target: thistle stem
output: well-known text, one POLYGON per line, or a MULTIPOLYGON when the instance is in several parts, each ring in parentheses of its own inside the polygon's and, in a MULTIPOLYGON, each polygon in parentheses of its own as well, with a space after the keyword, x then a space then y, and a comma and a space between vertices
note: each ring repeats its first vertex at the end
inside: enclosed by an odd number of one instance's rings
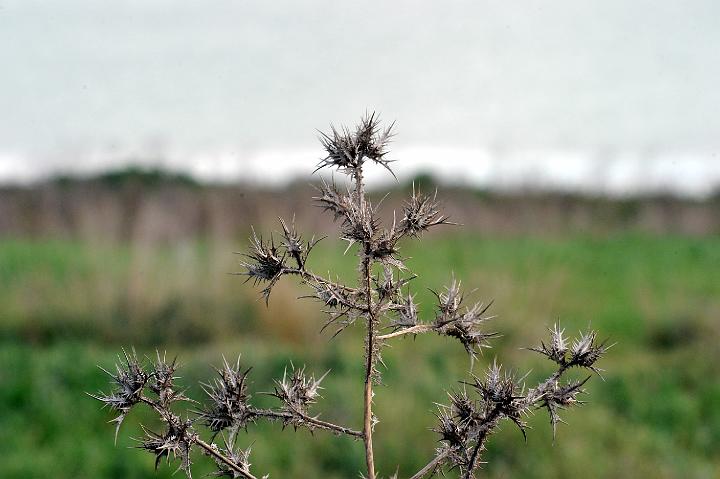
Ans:
POLYGON ((446 449, 440 453, 435 456, 436 457, 409 479, 420 479, 427 474, 432 472, 445 460, 451 451, 446 449))
MULTIPOLYGON (((372 406, 373 402, 373 375, 375 359, 376 322, 375 313, 373 309, 371 275, 371 259, 370 255, 371 249, 370 239, 366 239, 359 254, 361 258, 360 271, 360 282, 362 286, 367 304, 367 327, 365 361, 364 396, 364 422, 363 431, 368 479, 377 479, 374 465, 374 455, 372 438, 373 420, 372 406)), ((355 180, 355 194, 362 221, 369 220, 366 216, 370 214, 366 205, 362 167, 358 166, 353 172, 355 180)))
POLYGON ((366 289, 368 304, 367 332, 365 382, 364 411, 364 430, 363 430, 366 453, 366 460, 368 471, 368 479, 375 479, 374 460, 372 437, 372 427, 373 415, 372 411, 373 391, 373 379, 375 339, 375 320, 371 304, 371 291, 369 259, 364 259, 363 267, 366 283, 366 289))
POLYGON ((476 469, 479 458, 479 454, 482 449, 487 438, 497 425, 501 415, 499 407, 497 405, 489 414, 485 420, 485 426, 480 431, 470 459, 464 479, 472 479, 474 476, 474 470, 476 469))

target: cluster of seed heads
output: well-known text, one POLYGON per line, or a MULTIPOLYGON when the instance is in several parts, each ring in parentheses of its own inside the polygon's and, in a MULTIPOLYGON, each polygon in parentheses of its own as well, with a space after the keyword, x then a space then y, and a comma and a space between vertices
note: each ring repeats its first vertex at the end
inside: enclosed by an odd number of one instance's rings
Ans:
POLYGON ((551 331, 551 340, 549 346, 542 342, 540 347, 530 349, 546 355, 556 363, 558 369, 550 377, 533 388, 526 389, 523 378, 519 378, 502 368, 497 362, 493 363, 482 378, 474 375, 472 382, 465 382, 463 390, 449 393, 450 405, 439 405, 438 424, 434 431, 439 433, 444 446, 438 449, 438 457, 444 458, 435 467, 446 463, 460 471, 461 477, 471 477, 479 464, 479 454, 485 449, 485 442, 502 420, 507 419, 516 425, 525 438, 527 426, 524 418, 538 408, 547 409, 554 436, 558 422, 563 422, 559 415, 560 410, 583 403, 577 397, 585 392, 582 388, 589 378, 578 380, 562 380, 569 367, 579 367, 598 372, 595 364, 609 348, 605 343, 596 344, 594 332, 582 333, 569 350, 564 350, 566 344, 562 329, 557 324, 551 331))
MULTIPOLYGON (((282 378, 276 379, 273 391, 265 393, 280 402, 277 408, 263 409, 252 405, 248 370, 225 361, 211 382, 202 385, 208 399, 182 419, 171 407, 178 401, 190 401, 176 385, 177 363, 158 354, 154 361, 140 361, 135 353, 125 353, 111 376, 112 391, 93 396, 115 412, 116 434, 126 416, 136 405, 145 404, 158 414, 165 429, 157 433, 145 428, 145 437, 139 439, 139 447, 156 455, 156 468, 162 459, 179 462, 179 468, 191 477, 190 450, 197 449, 213 459, 217 467, 214 476, 252 479, 249 448, 238 448, 239 433, 261 420, 277 421, 295 429, 321 430, 362 440, 365 449, 366 469, 361 476, 377 479, 374 463, 373 433, 379 421, 373 411, 374 386, 381 382, 382 350, 392 339, 432 332, 457 340, 470 357, 470 364, 499 334, 486 328, 492 301, 466 305, 460 282, 453 279, 447 287, 435 293, 436 303, 431 321, 423 321, 410 285, 418 277, 409 271, 400 252, 401 240, 417 238, 433 227, 454 224, 442 213, 435 197, 414 190, 402 209, 400 219, 385 227, 365 193, 364 168, 368 162, 391 170, 387 155, 393 127, 382 128, 376 114, 366 115, 355 128, 333 128, 319 137, 325 152, 317 168, 333 168, 349 177, 345 185, 323 179, 314 202, 340 223, 340 238, 348 242, 348 252, 355 244, 358 264, 358 284, 343 284, 339 279, 314 273, 307 262, 319 239, 304 240, 293 222, 280 221, 280 231, 266 239, 253 232, 240 274, 257 285, 262 285, 262 295, 267 303, 274 287, 283 277, 293 276, 310 289, 306 297, 318 300, 328 317, 322 329, 333 326, 335 335, 360 322, 365 333, 363 424, 358 430, 328 422, 311 410, 320 399, 321 384, 328 372, 317 378, 303 367, 286 369, 282 378), (210 442, 203 441, 196 429, 202 425, 213 434, 210 442), (223 445, 213 442, 220 435, 223 445)), ((474 478, 489 437, 505 419, 515 424, 525 437, 527 427, 526 416, 541 408, 548 412, 554 435, 562 409, 582 403, 579 398, 588 379, 566 379, 566 373, 575 368, 601 373, 596 364, 610 346, 597 340, 596 332, 589 331, 570 342, 558 324, 550 332, 550 340, 530 349, 555 362, 555 372, 534 387, 525 387, 525 377, 518 378, 495 361, 482 376, 472 375, 458 390, 448 392, 449 404, 438 406, 436 430, 441 442, 433 458, 410 478, 417 479, 456 470, 463 479, 474 478)))
POLYGON ((240 449, 235 446, 239 430, 261 419, 280 422, 284 425, 292 424, 295 428, 304 427, 310 430, 322 429, 359 438, 362 433, 321 420, 318 416, 310 416, 309 408, 319 397, 320 384, 325 375, 317 379, 312 375, 307 375, 304 368, 293 370, 290 376, 286 374, 276 382, 275 393, 268 393, 280 400, 280 405, 273 409, 258 408, 252 405, 248 385, 249 369, 242 369, 239 360, 232 364, 224 359, 222 368, 216 368, 217 376, 212 383, 202 384, 208 399, 198 410, 191 410, 185 419, 173 411, 172 405, 179 401, 195 402, 187 398, 175 385, 177 366, 176 360, 169 362, 158 353, 156 361, 142 360, 133 352, 124 352, 113 373, 107 372, 111 378, 111 392, 91 394, 118 415, 114 420, 118 429, 126 416, 137 405, 144 404, 154 410, 160 418, 164 427, 159 433, 143 426, 144 436, 137 439, 138 447, 155 455, 157 468, 162 460, 177 461, 181 470, 191 477, 191 450, 197 448, 214 459, 218 468, 215 472, 217 476, 256 478, 250 471, 250 449, 240 449), (205 426, 212 434, 213 440, 221 433, 225 446, 204 442, 196 429, 198 425, 205 426))

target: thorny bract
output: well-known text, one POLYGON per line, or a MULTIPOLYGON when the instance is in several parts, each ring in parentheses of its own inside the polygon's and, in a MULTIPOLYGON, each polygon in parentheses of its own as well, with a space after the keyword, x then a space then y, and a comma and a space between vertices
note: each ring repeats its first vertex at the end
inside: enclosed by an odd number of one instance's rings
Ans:
MULTIPOLYGON (((116 434, 128 413, 142 403, 156 412, 164 427, 159 433, 145 428, 145 437, 138 439, 138 447, 156 456, 156 466, 161 460, 176 461, 189 478, 191 474, 191 450, 196 449, 215 460, 217 476, 254 479, 250 461, 251 450, 238 447, 238 432, 261 420, 273 420, 296 429, 322 430, 363 440, 366 462, 365 477, 375 479, 373 432, 379 420, 373 413, 373 388, 381 377, 381 351, 392 339, 432 332, 458 340, 473 360, 499 333, 486 329, 491 303, 466 304, 460 282, 454 280, 436 295, 434 320, 422 322, 410 286, 415 277, 407 268, 398 250, 401 240, 420 238, 428 229, 452 223, 442 214, 435 196, 414 191, 391 226, 383 226, 365 191, 364 176, 366 164, 377 163, 392 173, 388 150, 393 125, 383 129, 376 114, 366 115, 354 129, 331 127, 330 133, 321 133, 320 140, 326 153, 316 169, 332 168, 348 176, 348 183, 341 186, 333 181, 322 181, 313 200, 340 224, 340 238, 357 247, 358 281, 353 286, 313 273, 307 263, 317 239, 304 240, 293 224, 280 219, 281 232, 278 239, 259 236, 253 231, 249 252, 242 263, 247 279, 263 287, 262 294, 267 302, 276 283, 285 276, 296 276, 309 290, 308 297, 318 300, 328 316, 324 327, 332 327, 336 335, 358 322, 365 332, 363 415, 363 426, 357 430, 322 420, 312 409, 320 398, 321 383, 327 373, 317 377, 301 368, 290 367, 269 394, 278 400, 278 407, 267 409, 254 407, 248 385, 249 370, 225 361, 213 381, 202 385, 207 395, 205 404, 191 407, 183 418, 170 407, 181 400, 193 404, 175 384, 177 363, 158 354, 154 361, 141 361, 134 352, 125 352, 114 372, 109 372, 113 386, 111 393, 92 395, 115 413, 116 434), (212 440, 205 442, 197 431, 202 425, 212 433, 212 440)), ((558 324, 550 332, 550 340, 530 349, 547 357, 556 367, 554 373, 534 387, 525 388, 524 378, 517 378, 495 361, 483 376, 473 375, 456 390, 448 392, 449 405, 439 405, 435 430, 441 440, 433 458, 410 478, 417 479, 452 470, 467 479, 474 477, 489 437, 504 419, 513 422, 525 436, 527 425, 524 419, 536 409, 547 410, 554 433, 563 409, 578 404, 587 379, 565 380, 565 373, 573 367, 599 373, 596 364, 609 347, 592 330, 570 341, 558 324)))

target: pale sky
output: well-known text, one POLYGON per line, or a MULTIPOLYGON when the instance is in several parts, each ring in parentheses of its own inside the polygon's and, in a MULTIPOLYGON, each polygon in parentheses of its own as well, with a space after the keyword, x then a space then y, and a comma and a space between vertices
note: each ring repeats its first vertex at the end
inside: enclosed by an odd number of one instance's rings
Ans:
POLYGON ((286 159, 320 155, 314 132, 332 122, 352 122, 368 108, 399 125, 396 147, 406 165, 441 171, 453 153, 473 169, 498 171, 512 182, 551 170, 549 183, 572 181, 584 171, 591 183, 600 163, 609 165, 603 179, 647 165, 667 178, 690 176, 701 182, 720 181, 720 2, 709 0, 671 1, 579 0, 494 2, 488 1, 380 1, 128 0, 101 3, 95 0, 0 0, 0 179, 35 176, 51 170, 91 170, 130 161, 161 162, 209 177, 265 176, 266 158, 279 155, 286 159))

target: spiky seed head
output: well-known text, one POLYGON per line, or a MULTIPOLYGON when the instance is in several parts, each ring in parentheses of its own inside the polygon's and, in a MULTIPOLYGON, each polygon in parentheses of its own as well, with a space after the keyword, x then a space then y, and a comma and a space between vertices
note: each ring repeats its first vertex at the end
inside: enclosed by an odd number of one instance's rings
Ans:
POLYGON ((363 117, 353 130, 345 126, 338 128, 331 126, 329 133, 320 132, 320 141, 326 153, 325 157, 321 159, 316 171, 325 167, 333 167, 349 175, 358 175, 364 163, 369 160, 386 168, 392 173, 390 166, 391 160, 384 158, 388 152, 387 148, 393 136, 392 124, 384 129, 380 129, 380 120, 378 115, 372 113, 363 117))
POLYGON ((440 293, 433 291, 433 292, 438 300, 439 315, 436 319, 436 323, 441 323, 454 317, 455 317, 463 301, 463 295, 461 289, 461 282, 453 278, 449 286, 446 286, 444 291, 440 293))
POLYGON ((553 432, 553 439, 556 434, 557 423, 565 422, 559 416, 560 411, 574 405, 580 405, 583 403, 577 397, 585 392, 582 386, 590 379, 590 375, 586 378, 578 381, 571 381, 561 386, 558 381, 553 381, 546 386, 542 392, 542 397, 539 407, 543 407, 548 411, 549 417, 553 432))
POLYGON ((566 338, 564 336, 564 329, 561 329, 557 322, 549 331, 551 336, 549 343, 547 344, 542 340, 540 346, 529 348, 529 350, 537 352, 545 356, 556 363, 561 366, 567 366, 567 358, 568 346, 566 338))
POLYGON ((283 241, 282 245, 288 254, 298 262, 298 267, 302 268, 303 265, 302 256, 305 250, 301 236, 297 233, 294 218, 290 226, 281 218, 279 219, 283 232, 283 241))
POLYGON ((353 207, 353 201, 349 193, 345 194, 340 193, 334 181, 329 183, 323 179, 320 186, 316 188, 318 192, 318 196, 313 197, 317 205, 325 211, 333 212, 335 221, 342 217, 344 224, 350 220, 351 211, 353 207))
POLYGON ((199 415, 209 429, 216 434, 228 428, 244 428, 248 423, 253 421, 255 417, 249 404, 250 395, 247 390, 247 379, 250 369, 242 369, 238 358, 234 365, 229 364, 223 357, 223 368, 216 368, 217 377, 212 384, 204 384, 203 387, 210 401, 203 410, 199 411, 199 415))
POLYGON ((276 380, 274 391, 271 395, 281 400, 285 409, 289 412, 294 413, 305 413, 310 405, 314 404, 320 396, 321 383, 327 375, 329 371, 319 378, 317 380, 314 375, 307 375, 305 372, 305 367, 297 368, 293 366, 289 375, 286 369, 281 380, 276 380))
POLYGON ((460 448, 465 446, 468 441, 468 434, 469 430, 461 424, 447 411, 441 411, 437 416, 439 421, 433 431, 439 434, 441 438, 440 440, 446 442, 451 448, 460 448))
POLYGON ((593 330, 582 334, 578 339, 574 341, 570 349, 570 356, 569 365, 581 367, 589 369, 599 374, 600 370, 595 367, 595 363, 603 356, 609 347, 606 340, 599 344, 596 343, 597 333, 593 330))
POLYGON ((178 368, 177 358, 173 358, 173 361, 168 361, 165 353, 161 356, 156 350, 156 358, 152 366, 152 370, 149 375, 149 389, 157 396, 159 401, 162 406, 169 406, 172 402, 181 401, 190 401, 182 391, 177 391, 174 383, 178 378, 175 374, 178 368))
POLYGON ((516 424, 525 437, 527 424, 522 419, 528 408, 525 398, 521 393, 520 386, 517 379, 512 373, 502 370, 502 366, 495 360, 486 372, 484 381, 475 377, 471 386, 476 389, 485 403, 492 406, 499 415, 506 417, 516 424))
POLYGON ((267 303, 273 287, 281 276, 285 267, 286 254, 281 253, 280 249, 276 246, 272 237, 269 242, 265 242, 262 238, 257 236, 253 229, 253 235, 251 239, 251 248, 250 253, 244 255, 250 260, 241 262, 241 265, 246 268, 246 272, 240 273, 246 276, 256 284, 267 282, 268 286, 261 291, 267 303))
POLYGON ((409 200, 403 205, 403 217, 400 223, 400 230, 403 235, 418 237, 430 228, 434 226, 445 224, 451 224, 448 217, 440 213, 439 205, 436 201, 436 194, 432 196, 425 195, 415 192, 415 187, 413 183, 413 193, 409 200))
POLYGON ((458 339, 469 354, 473 358, 485 348, 490 348, 489 340, 500 336, 495 332, 486 332, 481 329, 485 322, 493 317, 485 315, 492 304, 492 300, 489 304, 477 303, 461 312, 463 301, 463 296, 460 282, 453 279, 449 286, 441 293, 434 292, 438 300, 438 311, 432 328, 440 334, 458 339))
POLYGON ((97 394, 90 394, 90 396, 102 402, 104 406, 119 414, 112 422, 116 423, 115 436, 116 441, 118 432, 124 420, 131 408, 140 402, 142 397, 142 392, 149 380, 149 375, 144 369, 133 348, 130 354, 123 348, 123 358, 118 361, 115 366, 116 372, 112 373, 102 368, 111 378, 112 390, 107 395, 101 392, 97 394))
POLYGON ((137 447, 152 453, 155 457, 155 468, 157 469, 161 460, 166 457, 168 464, 176 459, 180 461, 179 469, 183 470, 188 478, 191 478, 191 467, 190 450, 196 439, 194 435, 190 433, 191 421, 168 422, 167 429, 164 433, 160 434, 151 431, 144 427, 143 428, 145 434, 144 438, 138 440, 139 444, 137 447))
POLYGON ((240 468, 243 472, 238 471, 219 459, 215 458, 216 465, 218 470, 211 474, 216 477, 229 477, 235 479, 249 477, 251 464, 250 461, 251 447, 244 449, 235 447, 233 443, 233 435, 230 440, 224 438, 225 447, 221 449, 214 444, 213 445, 220 453, 229 459, 234 464, 240 468))
POLYGON ((450 401, 450 410, 453 416, 460 424, 464 424, 469 428, 473 428, 477 424, 480 414, 480 409, 478 404, 468 396, 466 389, 463 389, 459 391, 453 391, 448 394, 450 401))
POLYGON ((418 313, 418 307, 414 300, 414 295, 409 293, 406 297, 402 298, 402 300, 399 304, 395 304, 393 307, 397 314, 397 316, 389 326, 393 327, 397 329, 411 327, 419 324, 418 313))

